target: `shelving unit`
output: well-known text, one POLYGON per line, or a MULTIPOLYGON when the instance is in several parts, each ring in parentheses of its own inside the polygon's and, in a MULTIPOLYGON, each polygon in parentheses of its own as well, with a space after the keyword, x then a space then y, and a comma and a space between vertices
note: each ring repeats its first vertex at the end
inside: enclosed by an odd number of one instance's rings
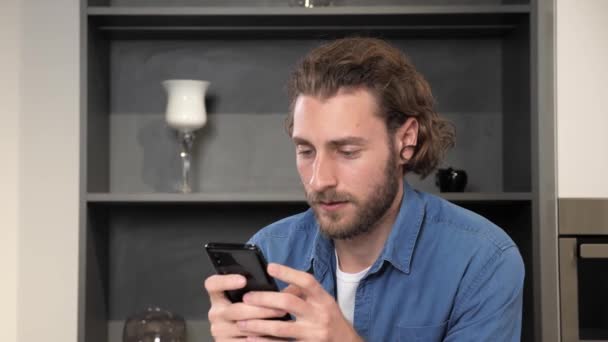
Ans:
MULTIPOLYGON (((404 50, 429 81, 438 100, 438 110, 456 124, 457 146, 448 156, 445 164, 466 170, 470 178, 466 193, 443 193, 437 195, 487 216, 506 230, 519 246, 527 266, 523 341, 533 341, 532 266, 532 223, 535 194, 532 188, 532 122, 536 115, 531 108, 531 23, 534 19, 530 3, 512 0, 508 5, 492 0, 462 1, 468 4, 437 0, 431 2, 386 0, 376 6, 363 6, 360 0, 337 1, 334 7, 307 9, 290 7, 277 0, 248 1, 250 7, 220 5, 225 2, 202 0, 199 7, 188 1, 91 0, 83 10, 86 53, 83 57, 86 70, 85 90, 88 110, 83 115, 84 174, 86 223, 82 228, 87 253, 81 269, 80 341, 118 342, 122 320, 149 305, 160 305, 183 315, 193 327, 189 338, 198 341, 210 340, 206 328, 208 302, 201 287, 204 278, 212 272, 201 246, 208 241, 246 241, 254 232, 275 220, 307 209, 295 167, 293 147, 282 126, 287 107, 284 85, 290 70, 300 57, 324 40, 355 34, 385 38, 404 50), (179 176, 176 141, 164 122, 165 97, 160 82, 170 78, 194 78, 211 80, 207 101, 209 124, 199 133, 194 157, 197 193, 176 195, 170 188, 179 176)), ((408 177, 408 181, 419 190, 437 193, 432 176, 424 180, 408 177)))

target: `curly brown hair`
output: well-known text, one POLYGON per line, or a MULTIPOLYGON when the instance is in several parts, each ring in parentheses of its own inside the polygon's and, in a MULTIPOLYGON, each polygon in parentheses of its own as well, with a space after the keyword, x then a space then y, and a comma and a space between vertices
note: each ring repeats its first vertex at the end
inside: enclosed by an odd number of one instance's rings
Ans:
POLYGON ((389 137, 411 117, 415 117, 419 124, 418 142, 413 155, 404 168, 404 173, 410 171, 419 175, 423 178, 427 176, 436 168, 448 149, 454 146, 455 138, 454 124, 439 116, 435 109, 435 101, 428 83, 401 51, 381 39, 352 37, 336 40, 317 47, 307 54, 299 63, 290 78, 288 85, 290 112, 286 121, 286 128, 291 137, 293 129, 293 112, 296 99, 300 95, 314 96, 324 99, 334 96, 341 89, 355 89, 363 87, 372 93, 379 105, 379 115, 385 120, 389 137))

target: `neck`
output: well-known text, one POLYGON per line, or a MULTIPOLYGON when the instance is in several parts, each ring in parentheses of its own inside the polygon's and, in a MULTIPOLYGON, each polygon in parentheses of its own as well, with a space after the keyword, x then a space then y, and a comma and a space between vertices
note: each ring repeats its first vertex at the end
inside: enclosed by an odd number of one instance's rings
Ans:
POLYGON ((392 229, 394 223, 398 214, 403 196, 403 186, 400 185, 399 190, 390 207, 370 232, 347 240, 334 240, 335 249, 339 259, 339 266, 342 271, 348 273, 356 273, 372 265, 379 256, 392 229))

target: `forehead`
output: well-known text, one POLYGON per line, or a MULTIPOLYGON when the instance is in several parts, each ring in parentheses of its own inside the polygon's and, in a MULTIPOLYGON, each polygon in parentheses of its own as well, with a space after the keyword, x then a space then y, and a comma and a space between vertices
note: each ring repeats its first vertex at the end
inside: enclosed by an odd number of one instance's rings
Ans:
POLYGON ((293 136, 308 139, 315 137, 333 139, 343 136, 362 136, 369 138, 379 134, 386 134, 385 124, 382 119, 377 113, 379 109, 376 99, 367 89, 356 89, 347 91, 341 90, 334 96, 324 99, 312 96, 301 95, 297 98, 294 106, 293 127, 293 136))

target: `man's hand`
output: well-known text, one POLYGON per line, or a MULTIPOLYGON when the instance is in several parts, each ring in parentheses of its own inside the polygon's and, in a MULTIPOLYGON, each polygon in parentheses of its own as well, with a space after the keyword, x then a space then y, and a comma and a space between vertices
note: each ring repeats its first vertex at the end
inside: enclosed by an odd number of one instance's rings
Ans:
POLYGON ((240 319, 237 326, 243 334, 250 336, 247 341, 268 341, 273 340, 266 336, 294 339, 298 341, 362 341, 352 326, 344 317, 333 297, 328 294, 312 275, 277 264, 269 264, 268 271, 271 276, 290 284, 283 292, 250 292, 244 296, 244 303, 249 305, 288 312, 296 317, 296 321, 283 321, 252 319, 240 319))
POLYGON ((226 341, 243 340, 248 336, 255 336, 258 334, 244 332, 237 327, 236 322, 244 320, 252 320, 277 317, 281 317, 285 315, 284 311, 253 306, 243 303, 232 303, 225 297, 224 292, 228 290, 233 290, 245 287, 246 283, 245 277, 238 275, 213 275, 206 279, 205 283, 205 287, 210 297, 211 305, 208 315, 211 328, 211 334, 216 341, 226 341))

